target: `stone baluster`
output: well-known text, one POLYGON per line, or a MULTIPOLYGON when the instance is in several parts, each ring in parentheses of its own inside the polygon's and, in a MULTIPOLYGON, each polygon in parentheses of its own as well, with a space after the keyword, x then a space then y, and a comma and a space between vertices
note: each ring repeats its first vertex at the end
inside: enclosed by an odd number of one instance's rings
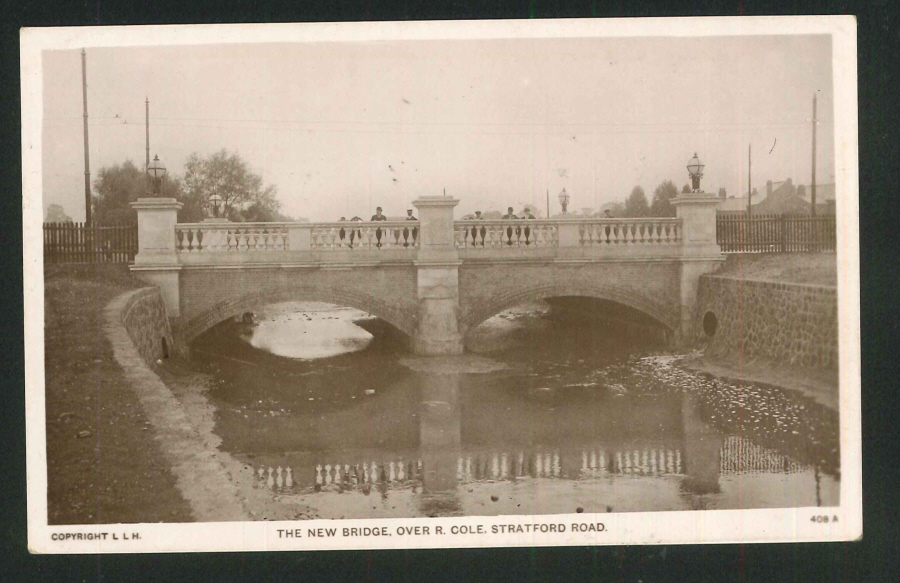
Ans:
POLYGON ((218 244, 220 232, 219 230, 209 226, 204 232, 203 239, 203 250, 208 253, 214 253, 218 251, 218 244))

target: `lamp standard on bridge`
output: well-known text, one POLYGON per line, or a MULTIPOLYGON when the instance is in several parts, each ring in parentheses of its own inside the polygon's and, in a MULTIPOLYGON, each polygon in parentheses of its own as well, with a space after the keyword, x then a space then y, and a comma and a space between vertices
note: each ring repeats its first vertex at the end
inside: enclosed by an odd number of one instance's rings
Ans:
POLYGON ((165 164, 159 160, 158 155, 155 155, 153 160, 148 167, 147 172, 151 179, 153 186, 153 192, 154 196, 159 197, 161 193, 161 181, 167 171, 165 164))
POLYGON ((570 195, 566 191, 564 187, 558 196, 560 204, 562 208, 562 214, 567 214, 567 206, 570 200, 570 195))
POLYGON ((687 167, 692 183, 692 192, 697 193, 702 191, 700 185, 700 180, 703 175, 703 170, 705 166, 699 159, 695 151, 693 158, 689 160, 687 167))
POLYGON ((224 199, 216 193, 211 196, 209 200, 212 206, 213 214, 213 218, 219 218, 219 210, 220 206, 224 199))

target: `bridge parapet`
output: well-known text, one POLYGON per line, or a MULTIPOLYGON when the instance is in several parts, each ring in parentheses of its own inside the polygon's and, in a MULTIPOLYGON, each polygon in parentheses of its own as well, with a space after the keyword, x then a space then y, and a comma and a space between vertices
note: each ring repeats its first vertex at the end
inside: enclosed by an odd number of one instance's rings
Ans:
POLYGON ((514 220, 464 220, 455 222, 456 247, 460 249, 504 249, 512 247, 621 247, 640 245, 679 245, 682 240, 682 220, 677 218, 623 219, 587 218, 586 219, 514 220))
POLYGON ((372 222, 301 223, 297 222, 245 223, 213 222, 179 224, 175 226, 177 253, 247 253, 281 251, 373 251, 402 250, 413 251, 418 248, 418 221, 385 221, 372 222))

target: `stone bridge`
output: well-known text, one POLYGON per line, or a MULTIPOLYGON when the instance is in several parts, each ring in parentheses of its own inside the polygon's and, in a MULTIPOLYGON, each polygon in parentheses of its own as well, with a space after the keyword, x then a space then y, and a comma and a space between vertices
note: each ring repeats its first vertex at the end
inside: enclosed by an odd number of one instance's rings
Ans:
POLYGON ((523 302, 555 297, 577 296, 612 301, 645 313, 667 328, 677 342, 692 338, 692 317, 700 275, 714 270, 723 258, 715 239, 716 196, 693 192, 674 199, 677 218, 616 219, 586 218, 539 220, 454 220, 453 210, 459 201, 448 197, 422 197, 415 201, 420 220, 397 222, 277 223, 231 223, 217 218, 194 224, 177 224, 178 201, 151 197, 132 204, 138 213, 139 251, 132 269, 138 277, 161 288, 178 347, 184 351, 191 340, 220 321, 269 303, 292 300, 314 300, 357 308, 378 316, 410 336, 414 353, 425 355, 462 353, 465 333, 493 315, 523 302))

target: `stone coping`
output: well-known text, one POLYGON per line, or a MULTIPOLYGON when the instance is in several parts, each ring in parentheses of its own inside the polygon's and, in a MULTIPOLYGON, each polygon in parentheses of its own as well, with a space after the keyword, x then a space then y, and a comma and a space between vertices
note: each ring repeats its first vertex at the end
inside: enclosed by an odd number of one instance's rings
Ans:
POLYGON ((105 309, 104 331, 112 346, 115 360, 122 369, 131 389, 135 392, 159 442, 162 452, 176 479, 176 486, 191 508, 195 519, 202 522, 243 521, 249 518, 231 481, 229 474, 216 457, 221 453, 207 445, 190 422, 185 408, 158 376, 143 360, 125 328, 123 321, 129 310, 141 299, 160 292, 158 288, 152 287, 128 292, 114 298, 105 309))
POLYGON ((837 286, 818 284, 797 283, 755 278, 748 278, 730 275, 710 274, 705 274, 700 277, 707 278, 737 281, 761 287, 770 287, 774 289, 782 289, 799 288, 805 290, 814 290, 820 293, 836 293, 837 286))

